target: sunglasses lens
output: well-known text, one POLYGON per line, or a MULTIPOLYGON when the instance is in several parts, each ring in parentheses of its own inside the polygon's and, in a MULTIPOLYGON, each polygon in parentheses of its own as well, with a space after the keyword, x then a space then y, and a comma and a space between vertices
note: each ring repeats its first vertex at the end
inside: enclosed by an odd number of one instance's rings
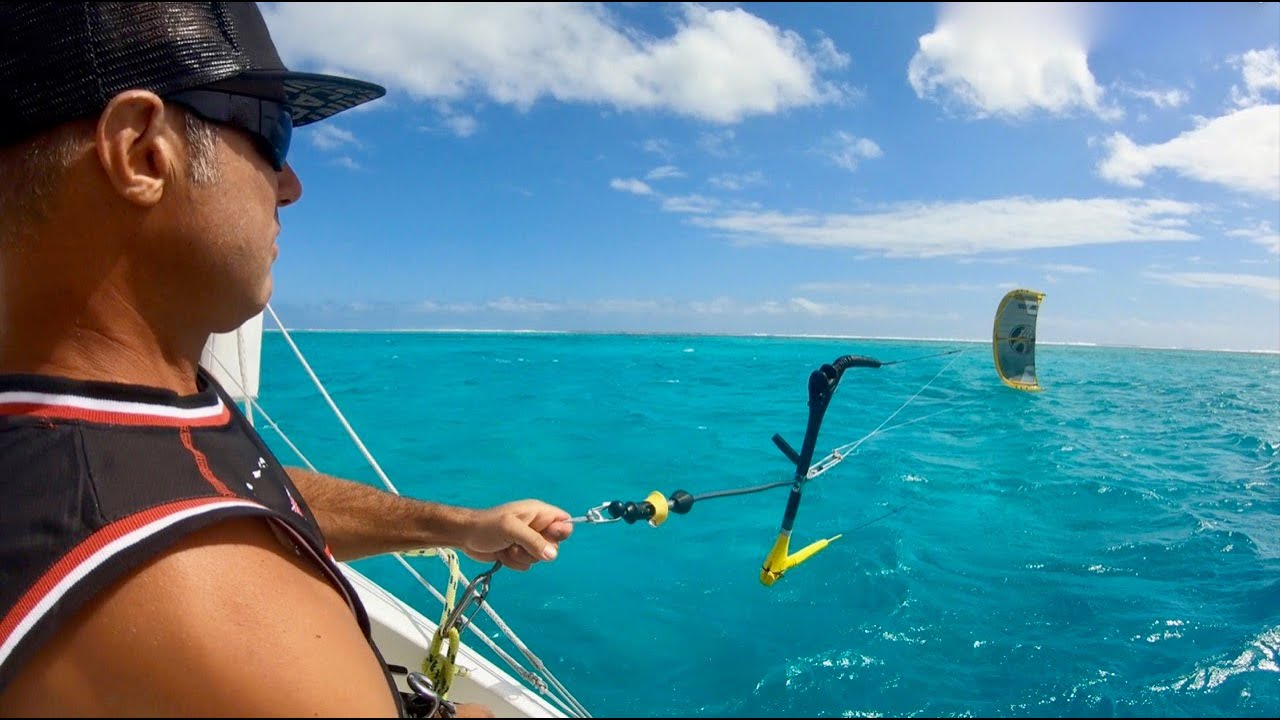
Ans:
POLYGON ((197 90, 174 94, 169 99, 183 104, 205 119, 234 126, 250 133, 260 139, 264 154, 277 172, 283 170, 291 140, 293 127, 291 114, 288 107, 274 101, 222 92, 197 90))
POLYGON ((291 141, 293 127, 291 115, 286 107, 278 105, 268 109, 264 100, 263 119, 261 131, 271 151, 269 156, 275 170, 281 171, 286 161, 291 141), (268 116, 274 114, 274 119, 268 116))

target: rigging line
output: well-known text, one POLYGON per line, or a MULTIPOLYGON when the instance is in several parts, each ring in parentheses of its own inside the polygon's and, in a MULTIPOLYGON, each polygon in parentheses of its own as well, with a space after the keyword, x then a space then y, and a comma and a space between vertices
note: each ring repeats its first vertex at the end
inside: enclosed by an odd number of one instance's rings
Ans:
MULTIPOLYGON (((468 622, 466 627, 484 642, 516 672, 545 694, 549 693, 542 684, 534 681, 538 677, 532 672, 525 668, 516 660, 498 646, 482 631, 468 622)), ((250 398, 249 401, 310 470, 316 471, 315 467, 290 439, 276 424, 257 401, 250 398)), ((446 603, 444 596, 403 559, 402 553, 391 553, 408 572, 443 605, 446 603)), ((563 710, 570 711, 566 702, 572 702, 578 709, 569 713, 573 715, 575 711, 578 717, 591 717, 589 713, 563 685, 556 681, 557 688, 569 697, 569 701, 549 695, 563 710)), ((512 642, 518 646, 524 645, 508 626, 504 631, 512 642)), ((500 617, 486 607, 490 615, 501 626, 505 626, 500 617)), ((459 579, 466 581, 466 576, 459 573, 459 579)), ((545 670, 546 674, 551 675, 550 670, 545 670)), ((219 359, 219 365, 226 369, 219 359)))
MULTIPOLYGON (((580 717, 592 717, 568 690, 559 685, 561 690, 569 699, 560 698, 549 692, 544 682, 498 645, 473 623, 468 622, 464 627, 482 641, 516 673, 528 681, 540 692, 547 696, 570 715, 580 717), (568 703, 575 704, 578 709, 570 712, 568 703)), ((393 557, 425 588, 444 606, 445 597, 409 564, 402 553, 392 553, 393 557)), ((518 646, 522 645, 518 637, 507 626, 504 630, 509 640, 518 646)), ((424 634, 423 639, 429 642, 431 638, 424 634)), ((465 576, 459 573, 459 579, 466 580, 465 576)), ((488 611, 488 602, 483 605, 488 611)), ((489 611, 491 617, 495 614, 489 611)))
POLYGON ((836 449, 833 454, 842 455, 850 449, 856 446, 878 432, 894 417, 899 413, 944 373, 960 357, 957 357, 948 362, 937 374, 891 414, 875 429, 862 438, 858 440, 836 449))
POLYGON ((357 446, 385 486, 396 495, 400 494, 342 413, 312 369, 269 303, 265 307, 271 315, 282 335, 293 350, 302 365, 353 441, 357 446))
POLYGON ((869 526, 895 514, 905 508, 915 503, 917 501, 912 501, 898 506, 884 514, 871 520, 867 521, 841 533, 842 535, 851 533, 869 526))
MULTIPOLYGON (((842 455, 855 448, 877 433, 883 433, 974 402, 971 400, 956 406, 943 409, 884 429, 884 425, 890 420, 953 364, 957 358, 950 362, 936 375, 873 431, 862 438, 836 450, 842 455)), ((794 481, 780 481, 753 486, 708 492, 692 496, 694 501, 724 497, 751 494, 789 485, 794 481)), ((968 352, 975 348, 965 348, 919 357, 893 361, 881 364, 886 365, 968 352)))
POLYGON ((257 409, 269 425, 308 468, 313 471, 318 470, 266 412, 264 408, 253 398, 249 396, 243 385, 232 376, 230 371, 216 354, 212 357, 237 387, 245 398, 247 407, 257 409))
MULTIPOLYGON (((695 495, 679 489, 668 498, 656 490, 641 502, 608 501, 587 510, 585 514, 568 518, 569 523, 606 524, 624 520, 629 524, 646 519, 654 528, 664 523, 670 513, 684 514, 688 512, 697 501, 753 494, 790 485, 795 493, 799 486, 823 474, 845 459, 849 453, 874 436, 927 419, 934 416, 976 402, 971 400, 944 408, 894 425, 887 424, 930 386, 959 358, 955 357, 944 367, 873 430, 857 440, 839 447, 816 463, 811 463, 805 470, 803 477, 789 481, 778 481, 711 491, 695 495), (606 520, 605 513, 612 517, 606 520)), ((789 447, 780 437, 775 435, 775 442, 799 467, 807 458, 789 447)), ((927 357, 954 355, 958 356, 974 348, 963 348, 935 354, 927 357)), ((855 356, 848 356, 836 362, 856 360, 855 356)), ((863 366, 879 367, 873 359, 863 366)), ((813 440, 806 437, 806 446, 813 440)))
POLYGON ((881 367, 885 366, 904 363, 933 358, 954 354, 967 352, 975 348, 964 348, 962 349, 957 349, 934 354, 927 355, 904 359, 882 362, 881 367))
MULTIPOLYGON (((312 369, 269 303, 265 307, 271 315, 281 333, 322 395, 368 462, 390 492, 397 495, 401 494, 387 476, 335 403, 321 381, 312 369)), ((507 635, 526 655, 536 657, 487 603, 482 604, 487 613, 503 630, 507 635)), ((539 659, 536 664, 541 667, 559 688, 572 698, 572 694, 556 679, 539 659)), ((584 707, 574 698, 573 703, 579 707, 584 707)))
MULTIPOLYGON (((794 480, 783 480, 751 486, 738 487, 713 491, 692 495, 691 503, 705 500, 752 494, 792 485, 794 480)), ((935 411, 919 417, 877 430, 842 448, 841 456, 852 453, 865 441, 878 434, 884 434, 896 429, 925 420, 931 417, 975 403, 977 400, 969 400, 962 403, 935 411)), ((831 455, 825 460, 814 465, 816 472, 810 479, 816 478, 834 465, 831 455), (824 467, 823 462, 829 463, 824 467)), ((589 514, 570 518, 568 522, 575 523, 593 522, 589 514)))
MULTIPOLYGON (((786 480, 752 486, 709 492, 693 496, 695 501, 760 492, 792 484, 793 480, 786 480)), ((941 409, 928 414, 875 431, 850 444, 842 454, 848 454, 874 435, 887 433, 891 431, 976 402, 976 400, 969 400, 962 403, 941 409)))
POLYGON ((881 434, 924 420, 930 417, 968 405, 973 404, 977 400, 969 400, 962 403, 939 410, 883 429, 870 433, 847 447, 842 454, 846 454, 850 453, 863 443, 874 435, 881 434))
POLYGON ((694 502, 698 501, 724 497, 751 494, 777 488, 791 485, 794 481, 790 480, 780 481, 753 486, 728 489, 704 493, 693 496, 694 502))

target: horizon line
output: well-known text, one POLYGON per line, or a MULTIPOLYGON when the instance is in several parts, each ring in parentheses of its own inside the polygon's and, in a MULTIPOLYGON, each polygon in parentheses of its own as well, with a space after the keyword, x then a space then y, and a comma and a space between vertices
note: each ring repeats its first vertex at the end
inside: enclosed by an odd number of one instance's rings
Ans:
MULTIPOLYGON (((293 328, 289 332, 348 334, 510 334, 589 335, 676 336, 770 338, 801 339, 827 339, 981 344, 990 343, 990 339, 954 338, 922 338, 899 336, 870 336, 831 334, 781 333, 747 333, 692 331, 567 330, 459 328, 389 328, 367 329, 319 328, 293 328)), ((1082 341, 1037 341, 1038 344, 1050 346, 1181 351, 1280 355, 1280 349, 1198 348, 1192 347, 1132 345, 1124 345, 1082 341)), ((264 323, 263 332, 281 333, 279 326, 266 327, 264 323)))

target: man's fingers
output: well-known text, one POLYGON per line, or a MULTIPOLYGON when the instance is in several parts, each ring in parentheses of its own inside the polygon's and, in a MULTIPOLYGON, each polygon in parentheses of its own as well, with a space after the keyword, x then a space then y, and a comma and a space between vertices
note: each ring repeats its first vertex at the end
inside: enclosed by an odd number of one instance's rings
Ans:
POLYGON ((498 554, 498 559, 502 562, 503 566, 518 571, 527 571, 536 561, 533 557, 528 554, 524 549, 517 546, 513 546, 498 554))
POLYGON ((558 524, 568 522, 570 515, 565 511, 538 501, 528 501, 535 504, 531 507, 532 517, 528 524, 536 530, 545 534, 548 529, 558 524))
POLYGON ((505 565, 518 564, 526 565, 526 567, 538 562, 538 558, 534 557, 523 548, 519 546, 512 546, 501 552, 501 559, 505 565))
POLYGON ((565 540, 572 534, 574 526, 570 523, 565 520, 557 520, 541 532, 548 539, 558 542, 565 540))
POLYGON ((526 551, 534 558, 541 560, 553 560, 558 555, 555 545, 547 540, 537 531, 515 516, 507 516, 506 525, 506 531, 514 542, 526 551))

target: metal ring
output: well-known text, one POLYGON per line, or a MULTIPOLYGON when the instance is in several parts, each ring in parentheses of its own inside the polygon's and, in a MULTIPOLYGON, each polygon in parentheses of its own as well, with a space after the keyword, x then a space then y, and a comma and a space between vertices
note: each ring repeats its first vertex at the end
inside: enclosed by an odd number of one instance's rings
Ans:
POLYGON ((426 715, 427 718, 435 717, 440 710, 442 702, 439 696, 435 693, 433 684, 430 679, 421 673, 411 672, 406 676, 406 682, 418 697, 431 702, 430 708, 426 715))

